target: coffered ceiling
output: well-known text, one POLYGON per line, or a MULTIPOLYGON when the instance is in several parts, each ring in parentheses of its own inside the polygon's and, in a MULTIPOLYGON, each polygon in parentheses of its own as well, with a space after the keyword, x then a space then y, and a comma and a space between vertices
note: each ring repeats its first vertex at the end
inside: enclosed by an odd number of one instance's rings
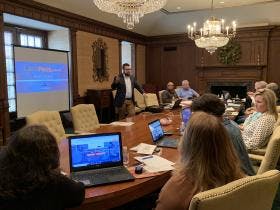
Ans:
MULTIPOLYGON (((185 31, 186 24, 196 21, 200 25, 211 15, 221 18, 224 18, 229 21, 236 20, 239 27, 255 26, 273 24, 280 24, 280 17, 279 13, 280 9, 280 1, 278 0, 214 0, 214 10, 210 12, 211 0, 168 0, 168 1, 164 8, 160 11, 146 15, 140 19, 140 23, 136 25, 133 31, 141 34, 150 36, 155 35, 173 34, 184 33, 185 31)), ((115 15, 102 12, 94 5, 93 0, 34 0, 36 1, 51 6, 70 12, 90 18, 116 26, 122 28, 126 29, 126 27, 122 20, 115 15)))

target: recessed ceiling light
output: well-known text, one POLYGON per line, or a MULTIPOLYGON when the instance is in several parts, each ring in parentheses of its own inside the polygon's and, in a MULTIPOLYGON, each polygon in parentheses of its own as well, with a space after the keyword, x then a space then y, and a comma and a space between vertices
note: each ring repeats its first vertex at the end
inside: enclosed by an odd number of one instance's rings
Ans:
POLYGON ((182 8, 179 6, 178 5, 177 10, 180 10, 182 8))
POLYGON ((223 1, 218 2, 221 4, 222 4, 226 3, 223 1))

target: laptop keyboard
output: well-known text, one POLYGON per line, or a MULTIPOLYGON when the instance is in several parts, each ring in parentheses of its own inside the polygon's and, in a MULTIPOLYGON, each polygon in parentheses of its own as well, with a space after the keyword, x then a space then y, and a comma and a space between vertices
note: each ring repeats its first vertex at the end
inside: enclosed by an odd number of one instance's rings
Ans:
POLYGON ((113 167, 100 169, 96 169, 88 171, 84 171, 80 172, 72 173, 71 178, 77 181, 81 181, 82 182, 86 185, 96 185, 100 184, 116 182, 124 180, 133 179, 132 175, 129 173, 125 167, 121 166, 122 167, 113 167))

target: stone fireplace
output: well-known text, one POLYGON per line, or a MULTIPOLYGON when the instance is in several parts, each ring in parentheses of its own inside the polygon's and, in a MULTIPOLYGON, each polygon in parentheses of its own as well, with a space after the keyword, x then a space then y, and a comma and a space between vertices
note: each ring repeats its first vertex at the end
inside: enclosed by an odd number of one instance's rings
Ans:
POLYGON ((265 69, 260 66, 254 66, 252 65, 244 66, 238 65, 240 66, 209 66, 197 67, 198 73, 197 81, 198 87, 198 91, 203 94, 204 92, 213 93, 219 95, 224 91, 228 91, 233 98, 238 94, 239 97, 244 98, 246 95, 247 91, 254 91, 254 85, 255 81, 263 80, 264 76, 265 69))
POLYGON ((217 95, 221 95, 223 91, 225 91, 229 92, 230 96, 233 98, 237 96, 237 94, 239 98, 245 98, 247 94, 247 91, 252 90, 253 86, 253 82, 251 81, 228 81, 213 81, 207 83, 207 92, 210 92, 217 95))

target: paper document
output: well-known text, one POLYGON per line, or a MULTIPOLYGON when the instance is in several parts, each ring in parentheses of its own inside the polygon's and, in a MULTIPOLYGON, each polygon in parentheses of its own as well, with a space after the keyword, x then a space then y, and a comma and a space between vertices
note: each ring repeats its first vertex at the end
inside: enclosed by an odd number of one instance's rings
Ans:
POLYGON ((134 158, 140 162, 144 163, 144 169, 149 172, 157 172, 173 170, 174 169, 173 164, 174 166, 174 163, 166 159, 156 155, 151 155, 147 156, 141 157, 136 157, 134 158))
POLYGON ((156 145, 152 145, 144 143, 140 143, 140 144, 130 149, 131 150, 137 152, 139 154, 144 154, 149 155, 153 154, 154 151, 156 147, 156 145))
POLYGON ((134 122, 124 122, 117 121, 110 123, 110 125, 121 126, 126 126, 124 127, 130 126, 134 124, 134 122))

